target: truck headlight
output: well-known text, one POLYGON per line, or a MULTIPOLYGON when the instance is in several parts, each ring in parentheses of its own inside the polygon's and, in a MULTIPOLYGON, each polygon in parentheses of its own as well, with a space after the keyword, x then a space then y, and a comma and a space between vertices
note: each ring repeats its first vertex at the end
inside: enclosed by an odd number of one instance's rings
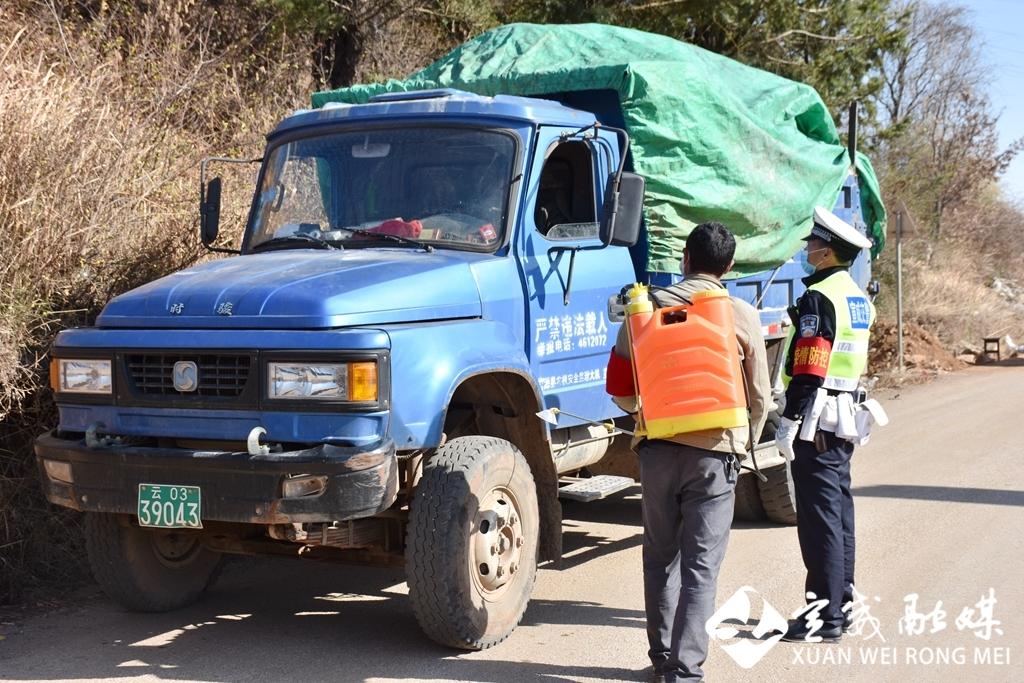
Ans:
POLYGON ((378 396, 377 365, 374 360, 344 363, 294 363, 274 362, 268 363, 268 397, 272 399, 328 400, 360 402, 376 401, 378 396))
POLYGON ((51 384, 55 391, 62 393, 105 394, 112 394, 112 364, 110 360, 79 359, 56 359, 51 365, 51 373, 56 375, 51 377, 51 384))

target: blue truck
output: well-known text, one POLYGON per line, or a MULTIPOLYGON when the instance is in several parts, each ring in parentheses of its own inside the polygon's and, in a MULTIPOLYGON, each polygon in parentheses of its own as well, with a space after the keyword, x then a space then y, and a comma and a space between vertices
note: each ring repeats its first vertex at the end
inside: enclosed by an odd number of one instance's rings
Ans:
MULTIPOLYGON (((628 137, 585 109, 554 100, 435 90, 381 95, 362 105, 330 105, 289 115, 269 135, 239 253, 194 265, 112 299, 92 327, 63 330, 52 348, 51 379, 60 417, 56 429, 38 438, 35 447, 44 491, 51 503, 83 512, 89 562, 100 585, 117 603, 142 612, 174 609, 196 600, 210 584, 225 553, 276 554, 380 565, 405 565, 415 616, 430 639, 446 645, 479 650, 505 639, 521 620, 541 562, 558 563, 561 553, 562 498, 594 499, 630 484, 628 436, 589 422, 624 419, 605 394, 605 365, 620 322, 614 302, 622 286, 636 281, 668 284, 674 276, 645 270, 641 211, 643 179, 626 171, 628 137), (538 411, 562 410, 557 427, 537 418, 538 411)), ((766 273, 729 282, 730 292, 758 304, 777 372, 787 307, 801 291, 799 267, 792 262, 766 273)), ((769 481, 759 486, 747 475, 745 508, 792 522, 791 487, 768 433, 758 455, 769 481)), ((201 207, 202 241, 211 246, 218 233, 221 183, 203 175, 201 207)), ((859 225, 856 177, 851 173, 835 211, 859 225)))

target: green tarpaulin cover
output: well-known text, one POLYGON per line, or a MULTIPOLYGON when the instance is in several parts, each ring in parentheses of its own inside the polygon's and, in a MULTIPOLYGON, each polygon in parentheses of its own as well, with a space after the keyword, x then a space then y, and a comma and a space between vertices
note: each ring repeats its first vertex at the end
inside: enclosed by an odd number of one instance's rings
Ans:
MULTIPOLYGON (((774 267, 796 253, 809 229, 814 206, 833 207, 849 169, 849 159, 827 108, 814 89, 665 36, 598 24, 568 25, 513 24, 487 31, 409 78, 313 94, 315 108, 329 102, 363 103, 380 93, 449 87, 489 96, 500 94, 531 96, 590 90, 613 90, 618 93, 622 114, 631 139, 634 170, 647 178, 645 210, 649 239, 648 269, 676 273, 686 236, 695 223, 720 220, 738 236, 737 272, 744 275, 774 267)), ((867 158, 858 154, 856 168, 861 180, 861 210, 875 243, 874 256, 884 245, 885 212, 874 172, 867 158)))

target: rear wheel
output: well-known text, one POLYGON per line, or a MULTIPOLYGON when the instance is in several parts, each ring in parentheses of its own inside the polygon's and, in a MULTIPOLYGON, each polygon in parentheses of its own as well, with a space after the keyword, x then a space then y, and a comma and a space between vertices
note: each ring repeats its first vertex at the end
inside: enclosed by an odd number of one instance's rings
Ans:
POLYGON ((757 481, 762 505, 768 519, 781 524, 792 525, 797 523, 795 497, 789 461, 785 463, 763 470, 767 482, 757 481))
MULTIPOLYGON (((796 525, 796 507, 791 470, 788 462, 784 462, 778 465, 761 470, 767 481, 763 482, 755 478, 762 508, 766 517, 773 522, 788 525, 796 525)), ((761 436, 761 442, 774 441, 776 432, 781 420, 781 415, 775 411, 768 415, 761 436)))
POLYGON ((410 507, 406 552, 407 577, 414 611, 419 624, 430 638, 443 645, 474 650, 484 649, 503 641, 517 627, 529 602, 536 576, 539 523, 539 513, 533 476, 523 454, 508 441, 489 437, 468 436, 451 440, 426 461, 410 507))
POLYGON ((761 500, 761 496, 758 488, 756 474, 744 472, 738 478, 735 490, 735 498, 734 519, 738 521, 763 521, 766 516, 761 500))
POLYGON ((176 609, 195 602, 214 580, 221 560, 221 554, 205 548, 197 533, 177 530, 143 529, 116 515, 87 512, 84 522, 87 555, 95 578, 106 594, 126 608, 134 611, 159 612, 176 609))

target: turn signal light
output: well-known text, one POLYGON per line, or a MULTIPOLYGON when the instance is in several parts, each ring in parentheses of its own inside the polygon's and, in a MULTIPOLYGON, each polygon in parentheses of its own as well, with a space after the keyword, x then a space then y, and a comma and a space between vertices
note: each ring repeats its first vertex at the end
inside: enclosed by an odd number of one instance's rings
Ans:
POLYGON ((376 401, 378 397, 378 375, 376 362, 354 362, 349 364, 349 401, 376 401))
POLYGON ((58 392, 60 389, 59 385, 60 381, 59 373, 60 369, 59 363, 57 358, 51 358, 49 365, 49 383, 51 388, 54 393, 58 392))

